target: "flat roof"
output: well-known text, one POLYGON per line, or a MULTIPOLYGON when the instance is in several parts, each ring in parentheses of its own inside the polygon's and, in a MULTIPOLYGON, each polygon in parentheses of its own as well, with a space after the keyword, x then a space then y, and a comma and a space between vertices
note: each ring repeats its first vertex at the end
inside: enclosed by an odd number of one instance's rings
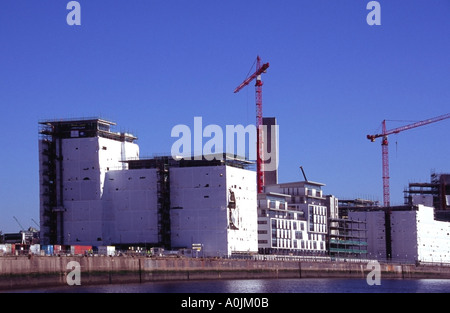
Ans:
POLYGON ((76 118, 58 119, 54 119, 40 120, 38 123, 43 125, 60 124, 74 123, 79 122, 83 123, 88 122, 99 122, 103 124, 112 125, 116 125, 116 123, 108 120, 97 117, 86 117, 84 118, 76 118))
POLYGON ((172 156, 157 156, 148 158, 132 159, 121 161, 129 164, 129 169, 158 168, 162 164, 174 167, 188 167, 211 166, 217 166, 226 165, 239 168, 245 168, 245 169, 254 164, 255 163, 240 156, 227 153, 219 154, 204 155, 193 157, 189 159, 180 157, 173 158, 172 156))
POLYGON ((325 184, 311 181, 300 181, 296 182, 291 182, 274 184, 266 185, 267 186, 271 186, 288 187, 303 187, 306 185, 312 185, 320 187, 325 186, 325 184))
POLYGON ((259 193, 258 196, 259 197, 263 197, 272 196, 279 197, 290 198, 293 196, 286 194, 279 193, 273 192, 267 192, 263 193, 259 193))
POLYGON ((94 137, 98 136, 119 141, 123 141, 132 142, 138 138, 133 135, 125 132, 115 132, 111 131, 111 126, 115 126, 116 123, 108 120, 96 117, 89 117, 87 118, 72 118, 66 119, 44 120, 39 121, 40 127, 40 134, 54 136, 57 138, 62 138, 67 139, 71 138, 94 137))

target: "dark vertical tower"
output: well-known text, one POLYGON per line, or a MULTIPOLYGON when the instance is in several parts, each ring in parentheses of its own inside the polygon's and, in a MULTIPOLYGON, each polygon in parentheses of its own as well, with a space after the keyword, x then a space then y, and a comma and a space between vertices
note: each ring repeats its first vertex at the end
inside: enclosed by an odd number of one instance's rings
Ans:
MULTIPOLYGON (((271 159, 264 161, 264 164, 270 163, 273 164, 278 164, 278 135, 276 126, 277 122, 275 117, 264 117, 263 120, 264 129, 266 130, 266 134, 264 135, 265 145, 265 149, 268 154, 269 155, 265 155, 266 159, 270 154, 271 159)), ((270 170, 274 166, 264 166, 265 174, 265 185, 278 184, 278 169, 270 170)))

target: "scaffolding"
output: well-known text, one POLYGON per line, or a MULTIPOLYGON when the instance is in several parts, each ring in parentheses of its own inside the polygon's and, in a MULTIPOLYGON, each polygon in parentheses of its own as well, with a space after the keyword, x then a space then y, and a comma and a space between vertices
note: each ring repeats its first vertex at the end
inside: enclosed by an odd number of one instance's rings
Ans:
POLYGON ((41 218, 41 229, 43 233, 41 237, 49 242, 43 242, 46 244, 61 244, 63 239, 63 233, 62 229, 63 225, 63 218, 61 208, 63 196, 62 198, 63 187, 58 185, 62 183, 61 174, 62 176, 61 155, 61 138, 58 133, 58 128, 55 128, 53 124, 42 124, 39 131, 41 147, 40 151, 41 173, 41 203, 42 207, 41 218))
POLYGON ((357 220, 337 218, 329 218, 329 232, 328 249, 330 256, 339 257, 358 257, 360 258, 367 255, 367 237, 366 222, 357 220))
POLYGON ((166 249, 171 249, 171 235, 170 212, 170 178, 169 161, 169 157, 160 157, 155 159, 155 163, 157 171, 157 206, 158 228, 158 240, 160 245, 166 249))
POLYGON ((431 198, 432 204, 435 209, 443 211, 446 210, 450 210, 450 174, 442 174, 432 173, 431 178, 429 183, 409 183, 408 187, 404 189, 404 205, 410 205, 417 204, 414 201, 414 196, 430 196, 431 198))

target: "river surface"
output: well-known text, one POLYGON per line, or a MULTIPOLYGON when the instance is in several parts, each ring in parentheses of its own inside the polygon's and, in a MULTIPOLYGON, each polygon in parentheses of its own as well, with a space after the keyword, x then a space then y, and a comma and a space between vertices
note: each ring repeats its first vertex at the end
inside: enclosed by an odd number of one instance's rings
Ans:
POLYGON ((272 293, 450 293, 450 279, 416 279, 412 280, 406 279, 402 280, 389 279, 381 280, 381 285, 369 285, 365 279, 346 279, 336 278, 316 279, 262 279, 240 280, 213 280, 191 281, 163 282, 153 282, 130 284, 83 286, 81 281, 81 286, 68 286, 47 288, 27 289, 9 292, 34 293, 187 293, 191 294, 200 293, 257 293, 261 294, 272 293))

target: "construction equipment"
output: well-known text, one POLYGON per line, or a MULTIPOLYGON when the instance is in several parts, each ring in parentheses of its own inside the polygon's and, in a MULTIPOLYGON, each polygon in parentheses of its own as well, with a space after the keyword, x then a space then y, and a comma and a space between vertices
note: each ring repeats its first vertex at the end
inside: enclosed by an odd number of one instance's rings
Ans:
POLYGON ((367 135, 367 139, 368 139, 374 142, 376 138, 382 137, 382 156, 383 178, 383 201, 385 207, 389 207, 390 203, 389 164, 388 138, 388 135, 396 134, 403 131, 422 126, 450 118, 450 113, 414 123, 400 127, 389 130, 386 129, 386 120, 383 120, 382 125, 382 133, 373 135, 367 135))
POLYGON ((300 168, 302 172, 305 182, 308 182, 308 180, 305 174, 305 172, 302 165, 301 167, 300 165, 300 168))
POLYGON ((32 217, 31 219, 35 224, 38 228, 39 231, 40 226, 32 217))
POLYGON ((248 85, 252 80, 256 79, 256 116, 257 138, 257 192, 262 193, 265 181, 264 176, 264 169, 263 158, 264 148, 262 122, 263 117, 262 112, 262 87, 263 83, 261 79, 261 74, 266 72, 267 68, 269 67, 269 63, 261 64, 261 58, 257 55, 256 66, 256 71, 242 82, 234 91, 235 94, 240 91, 244 87, 248 85))
POLYGON ((13 217, 19 226, 20 226, 21 230, 21 231, 25 231, 25 228, 23 227, 15 216, 13 216, 13 217))

